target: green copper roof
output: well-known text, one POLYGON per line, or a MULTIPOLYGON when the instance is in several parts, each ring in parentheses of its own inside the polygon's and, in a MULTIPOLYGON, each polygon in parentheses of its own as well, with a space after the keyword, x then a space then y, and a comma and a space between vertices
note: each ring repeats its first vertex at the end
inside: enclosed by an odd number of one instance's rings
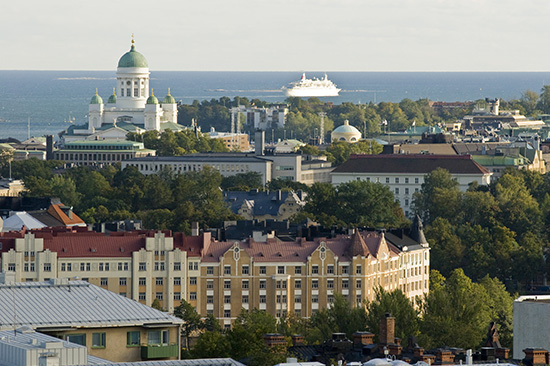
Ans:
POLYGON ((118 63, 118 68, 130 68, 134 67, 143 68, 148 68, 148 64, 146 58, 140 53, 135 50, 134 44, 131 45, 131 50, 123 55, 120 59, 118 63))
POLYGON ((92 98, 90 102, 90 104, 103 104, 103 101, 101 97, 97 94, 97 91, 96 93, 92 98))
POLYGON ((113 94, 109 97, 108 102, 108 104, 115 104, 117 100, 116 94, 113 91, 113 94))
POLYGON ((165 104, 175 104, 176 102, 174 98, 170 95, 168 95, 163 99, 162 103, 165 104))
POLYGON ((147 99, 146 104, 159 104, 158 99, 153 95, 152 95, 147 99))

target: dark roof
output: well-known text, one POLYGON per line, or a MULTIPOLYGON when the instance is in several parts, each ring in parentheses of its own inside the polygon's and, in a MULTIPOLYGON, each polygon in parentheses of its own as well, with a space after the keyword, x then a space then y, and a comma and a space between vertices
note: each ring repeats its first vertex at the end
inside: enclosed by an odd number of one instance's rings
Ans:
POLYGON ((253 208, 253 212, 254 216, 264 216, 262 215, 278 216, 280 206, 285 202, 289 195, 296 193, 284 191, 277 190, 279 191, 264 191, 260 192, 252 191, 230 191, 224 192, 224 199, 230 206, 232 212, 237 213, 245 201, 249 202, 253 208))
POLYGON ((437 168, 442 168, 447 170, 452 174, 489 174, 488 170, 475 162, 470 155, 390 155, 351 155, 350 159, 345 162, 332 171, 335 173, 400 173, 423 174, 429 173, 437 168))

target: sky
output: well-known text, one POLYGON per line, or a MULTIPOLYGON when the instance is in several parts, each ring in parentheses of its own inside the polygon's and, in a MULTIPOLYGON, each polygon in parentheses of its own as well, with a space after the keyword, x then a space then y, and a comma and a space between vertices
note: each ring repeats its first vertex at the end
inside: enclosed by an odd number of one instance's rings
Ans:
POLYGON ((0 9, 0 70, 115 70, 119 57, 130 49, 131 35, 135 35, 136 49, 147 57, 151 71, 465 71, 550 71, 549 25, 550 1, 544 0, 160 0, 153 1, 130 0, 36 0, 14 1, 4 0, 0 9))

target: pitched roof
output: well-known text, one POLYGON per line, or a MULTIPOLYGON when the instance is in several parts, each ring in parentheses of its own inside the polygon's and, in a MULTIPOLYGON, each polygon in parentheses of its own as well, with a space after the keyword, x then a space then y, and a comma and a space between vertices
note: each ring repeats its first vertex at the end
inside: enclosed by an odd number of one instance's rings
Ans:
POLYGON ((398 173, 425 174, 429 173, 437 168, 442 168, 447 170, 452 174, 490 174, 488 170, 475 162, 470 155, 399 155, 388 154, 384 155, 351 155, 349 160, 348 160, 333 170, 333 173, 398 173))
POLYGON ((183 320, 112 292, 90 284, 84 281, 71 281, 55 279, 45 282, 8 283, 0 285, 0 304, 12 304, 16 306, 5 306, 0 314, 0 329, 12 329, 16 326, 28 325, 35 329, 61 327, 81 327, 130 326, 141 326, 163 324, 167 326, 181 324, 183 320))

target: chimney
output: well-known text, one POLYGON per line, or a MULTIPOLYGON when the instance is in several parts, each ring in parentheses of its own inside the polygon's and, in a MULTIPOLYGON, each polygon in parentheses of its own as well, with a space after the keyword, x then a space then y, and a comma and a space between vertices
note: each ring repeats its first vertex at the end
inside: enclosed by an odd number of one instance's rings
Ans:
POLYGON ((53 155, 53 135, 46 135, 46 160, 53 160, 54 156, 53 155))
POLYGON ((356 332, 353 334, 353 338, 354 346, 356 347, 360 347, 373 344, 373 342, 374 334, 369 332, 356 332))
POLYGON ((395 340, 395 319, 390 313, 386 313, 384 317, 380 321, 380 327, 379 343, 387 345, 388 344, 393 344, 395 340))
POLYGON ((280 345, 286 345, 286 342, 283 335, 279 334, 271 333, 267 333, 269 334, 264 334, 263 338, 264 340, 264 344, 268 347, 272 347, 280 345))
POLYGON ((301 335, 296 334, 291 336, 292 341, 292 345, 295 346, 299 346, 304 345, 304 341, 305 337, 301 335))
POLYGON ((191 225, 191 236, 199 236, 199 223, 194 221, 191 225))
POLYGON ((264 155, 265 143, 265 132, 261 130, 257 130, 255 133, 255 154, 256 156, 260 156, 264 155))

